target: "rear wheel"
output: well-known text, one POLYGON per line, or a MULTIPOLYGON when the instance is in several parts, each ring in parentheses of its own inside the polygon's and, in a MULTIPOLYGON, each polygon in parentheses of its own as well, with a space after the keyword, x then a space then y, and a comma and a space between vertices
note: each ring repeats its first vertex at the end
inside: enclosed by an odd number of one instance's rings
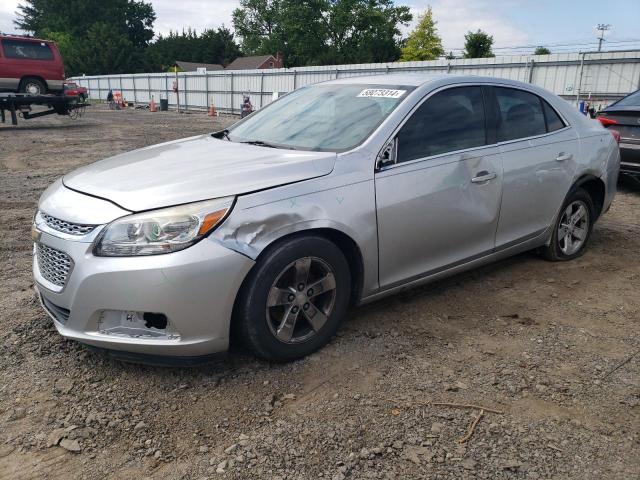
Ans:
POLYGON ((564 261, 576 258, 583 254, 592 231, 595 210, 592 199, 584 189, 575 189, 568 197, 563 205, 555 225, 550 244, 540 250, 546 259, 553 261, 564 261))
POLYGON ((337 246, 325 238, 312 236, 301 236, 281 243, 260 258, 243 287, 236 309, 236 320, 241 339, 257 356, 270 361, 282 362, 294 360, 310 354, 326 344, 336 332, 347 310, 351 292, 351 276, 346 258, 337 246))
POLYGON ((45 84, 41 80, 36 78, 29 77, 24 79, 20 82, 19 89, 20 93, 25 93, 29 95, 42 95, 46 93, 46 88, 45 84))

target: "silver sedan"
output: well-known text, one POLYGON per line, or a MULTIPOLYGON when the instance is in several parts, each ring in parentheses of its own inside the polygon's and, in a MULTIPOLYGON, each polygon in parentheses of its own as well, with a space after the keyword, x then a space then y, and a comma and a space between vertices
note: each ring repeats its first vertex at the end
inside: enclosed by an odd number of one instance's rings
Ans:
POLYGON ((582 117, 570 104, 540 88, 514 81, 466 76, 387 75, 344 79, 300 88, 223 131, 143 148, 78 169, 54 183, 42 194, 33 227, 34 247, 33 271, 41 302, 62 335, 86 344, 136 356, 200 357, 227 350, 232 334, 259 356, 270 361, 288 361, 302 357, 325 345, 335 333, 350 307, 527 250, 538 249, 542 256, 553 261, 571 260, 583 254, 595 221, 608 209, 615 194, 620 154, 614 137, 597 122, 582 117))

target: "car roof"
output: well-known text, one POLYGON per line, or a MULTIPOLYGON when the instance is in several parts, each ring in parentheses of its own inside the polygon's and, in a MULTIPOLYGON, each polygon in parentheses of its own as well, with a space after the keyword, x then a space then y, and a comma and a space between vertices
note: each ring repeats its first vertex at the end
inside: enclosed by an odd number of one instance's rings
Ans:
POLYGON ((356 76, 337 79, 322 83, 325 84, 363 84, 386 85, 404 85, 417 87, 433 83, 446 84, 475 82, 476 83, 497 83, 522 87, 531 88, 533 85, 517 81, 501 78, 470 75, 448 74, 395 73, 388 73, 390 74, 360 76, 356 76))
POLYGON ((29 36, 16 34, 4 34, 0 33, 0 39, 5 39, 16 40, 36 42, 55 43, 50 40, 41 39, 29 36))

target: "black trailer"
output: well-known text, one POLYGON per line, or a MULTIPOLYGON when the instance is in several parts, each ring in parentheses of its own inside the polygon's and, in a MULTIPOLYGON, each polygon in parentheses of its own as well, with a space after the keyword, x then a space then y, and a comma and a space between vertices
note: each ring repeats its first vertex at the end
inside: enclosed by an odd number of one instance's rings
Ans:
POLYGON ((29 119, 53 114, 64 115, 78 115, 89 104, 82 102, 78 96, 50 95, 34 95, 10 93, 0 93, 0 119, 3 124, 6 119, 6 112, 10 113, 12 125, 17 125, 17 116, 19 115, 25 119, 29 119), (31 113, 31 107, 35 105, 45 106, 49 109, 31 113))

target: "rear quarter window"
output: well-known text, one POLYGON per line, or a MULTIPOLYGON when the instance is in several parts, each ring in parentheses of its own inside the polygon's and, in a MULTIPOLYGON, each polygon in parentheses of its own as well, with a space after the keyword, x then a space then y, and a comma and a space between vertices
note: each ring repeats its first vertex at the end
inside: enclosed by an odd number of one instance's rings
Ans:
POLYGON ((633 93, 613 104, 613 105, 618 106, 636 106, 640 107, 640 90, 638 91, 633 93))
POLYGON ((553 132, 561 129, 566 126, 563 120, 559 116, 557 112, 545 101, 541 100, 543 105, 545 117, 547 124, 547 128, 548 132, 553 132))
POLYGON ((54 55, 49 45, 44 42, 38 42, 5 39, 1 41, 5 57, 11 59, 34 60, 54 60, 54 55))

